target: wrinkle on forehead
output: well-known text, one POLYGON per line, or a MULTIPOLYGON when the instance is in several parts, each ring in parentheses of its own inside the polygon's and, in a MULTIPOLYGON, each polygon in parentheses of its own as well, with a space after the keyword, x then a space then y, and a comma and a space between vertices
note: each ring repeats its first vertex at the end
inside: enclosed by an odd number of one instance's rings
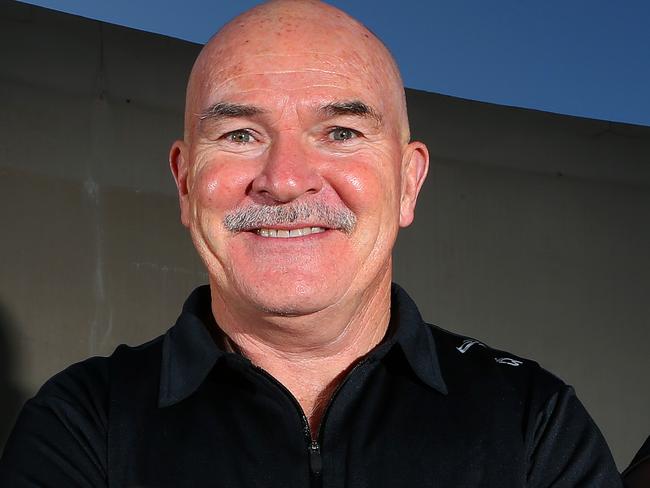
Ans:
POLYGON ((283 70, 274 70, 254 72, 250 72, 234 75, 222 80, 217 84, 211 86, 211 89, 218 90, 224 85, 246 77, 264 76, 283 75, 309 74, 328 75, 332 75, 338 78, 352 79, 352 77, 335 71, 315 68, 301 68, 303 69, 283 70))
POLYGON ((219 98, 220 91, 235 87, 241 93, 257 89, 261 91, 280 84, 283 76, 305 74, 305 82, 286 89, 293 90, 303 87, 342 88, 338 81, 347 81, 383 101, 386 109, 393 112, 402 133, 408 140, 408 123, 402 82, 395 62, 385 46, 359 22, 334 7, 313 0, 278 0, 261 5, 237 17, 221 29, 202 50, 193 68, 188 85, 186 105, 186 137, 192 123, 190 115, 199 111, 198 103, 203 103, 207 91, 211 92, 211 98, 219 98), (243 85, 236 84, 244 79, 243 85))
MULTIPOLYGON (((217 58, 222 61, 218 65, 212 66, 209 69, 211 77, 219 77, 228 72, 235 70, 242 70, 245 65, 258 66, 261 60, 270 60, 280 58, 277 62, 281 65, 283 64, 292 65, 289 63, 283 63, 283 60, 288 60, 299 59, 304 60, 306 56, 310 56, 314 60, 318 60, 318 67, 311 68, 304 63, 302 69, 306 71, 312 71, 321 70, 335 73, 334 68, 345 62, 349 62, 349 59, 344 59, 340 57, 335 57, 330 53, 326 53, 318 51, 304 51, 299 54, 271 53, 271 52, 255 54, 241 53, 240 59, 233 59, 232 62, 238 64, 238 66, 229 65, 222 67, 222 63, 226 60, 230 61, 230 58, 235 58, 238 53, 223 53, 217 58), (324 67, 330 66, 329 70, 324 67)), ((317 64, 313 60, 311 64, 317 64)))
POLYGON ((284 92, 291 92, 300 90, 330 87, 334 89, 343 89, 345 85, 350 85, 354 81, 354 77, 332 71, 315 69, 311 70, 304 69, 302 70, 289 70, 267 71, 239 74, 223 79, 218 78, 213 81, 206 81, 204 85, 212 95, 207 97, 210 102, 213 97, 219 98, 233 94, 239 96, 252 91, 260 91, 276 89, 280 89, 284 92))

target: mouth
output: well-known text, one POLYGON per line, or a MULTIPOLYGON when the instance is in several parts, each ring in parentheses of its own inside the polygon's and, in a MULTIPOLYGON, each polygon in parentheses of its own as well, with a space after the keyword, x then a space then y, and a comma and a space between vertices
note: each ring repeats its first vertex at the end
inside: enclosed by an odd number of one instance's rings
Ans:
POLYGON ((251 231, 262 237, 269 238, 293 238, 306 236, 325 232, 327 229, 323 227, 313 226, 307 227, 289 229, 267 228, 254 229, 251 231))

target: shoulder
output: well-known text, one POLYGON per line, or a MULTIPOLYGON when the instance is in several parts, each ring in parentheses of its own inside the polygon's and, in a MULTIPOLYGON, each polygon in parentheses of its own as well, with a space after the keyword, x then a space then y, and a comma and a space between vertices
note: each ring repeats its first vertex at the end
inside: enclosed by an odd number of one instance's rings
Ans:
POLYGON ((528 486, 549 486, 559 479, 571 480, 582 479, 591 487, 621 487, 620 478, 604 438, 575 394, 573 388, 535 362, 503 350, 495 349, 476 339, 451 333, 435 326, 427 325, 433 334, 441 369, 449 394, 459 409, 469 408, 473 415, 489 412, 488 417, 492 427, 496 427, 501 437, 511 427, 511 435, 521 441, 528 469, 528 486))
MULTIPOLYGON (((28 401, 26 408, 31 407, 52 410, 56 416, 65 410, 67 416, 74 412, 87 419, 93 419, 95 426, 104 429, 106 428, 106 419, 112 384, 121 371, 126 369, 130 370, 130 376, 134 379, 146 373, 145 365, 154 363, 153 357, 160 357, 160 351, 162 347, 162 336, 139 346, 133 347, 121 344, 109 357, 92 357, 74 364, 55 375, 46 382, 32 399, 28 401)), ((159 361, 155 366, 159 369, 159 361)))
MULTIPOLYGON (((54 376, 43 385, 34 397, 27 401, 22 409, 0 459, 0 485, 14 486, 21 480, 30 479, 40 486, 104 486, 106 478, 107 453, 107 441, 116 384, 127 383, 130 391, 135 391, 141 383, 137 378, 150 377, 146 366, 155 363, 152 358, 159 357, 163 338, 158 338, 139 347, 119 346, 110 357, 93 357, 72 365, 54 376)), ((157 390, 157 383, 150 388, 157 390)))
POLYGON ((450 391, 460 391, 468 389, 475 389, 488 396, 490 394, 504 396, 512 395, 518 398, 533 396, 538 402, 543 403, 559 392, 570 388, 560 379, 540 366, 536 361, 519 356, 510 352, 494 348, 479 340, 450 332, 434 325, 427 324, 434 338, 443 376, 450 391))
POLYGON ((33 399, 35 401, 40 402, 50 398, 56 398, 64 400, 101 397, 105 396, 106 389, 109 382, 109 378, 108 357, 92 357, 66 367, 67 368, 50 378, 39 390, 33 399))
MULTIPOLYGON (((34 397, 27 401, 20 413, 0 459, 0 486, 22 486, 28 479, 35 486, 105 486, 107 475, 107 441, 109 429, 111 388, 113 372, 111 362, 127 346, 120 346, 111 357, 93 357, 72 365, 54 376, 43 385, 34 397)), ((133 351, 139 348, 126 348, 133 351)))

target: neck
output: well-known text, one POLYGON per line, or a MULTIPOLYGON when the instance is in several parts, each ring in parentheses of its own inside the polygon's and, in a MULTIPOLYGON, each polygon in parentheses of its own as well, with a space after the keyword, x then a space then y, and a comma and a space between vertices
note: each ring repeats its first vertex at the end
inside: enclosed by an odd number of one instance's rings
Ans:
POLYGON ((378 286, 371 286, 356 303, 340 304, 330 309, 302 316, 282 317, 249 317, 241 317, 226 307, 226 303, 213 292, 213 313, 234 348, 283 384, 297 399, 309 421, 312 433, 317 431, 323 414, 333 392, 354 364, 381 341, 385 335, 390 317, 390 274, 379 280, 378 286))

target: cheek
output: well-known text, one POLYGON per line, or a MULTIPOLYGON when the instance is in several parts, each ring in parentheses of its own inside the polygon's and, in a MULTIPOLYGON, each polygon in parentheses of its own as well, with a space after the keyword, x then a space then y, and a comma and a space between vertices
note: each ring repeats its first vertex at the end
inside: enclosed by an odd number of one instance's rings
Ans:
POLYGON ((381 157, 366 156, 362 158, 355 158, 348 162, 344 162, 336 173, 333 185, 341 198, 360 218, 366 216, 370 212, 377 217, 387 209, 396 206, 397 175, 395 171, 397 164, 383 156, 381 157))
POLYGON ((199 207, 216 209, 227 209, 237 204, 246 194, 246 190, 253 177, 246 172, 241 170, 241 164, 224 162, 225 163, 211 163, 205 164, 195 176, 194 196, 196 202, 199 207))

